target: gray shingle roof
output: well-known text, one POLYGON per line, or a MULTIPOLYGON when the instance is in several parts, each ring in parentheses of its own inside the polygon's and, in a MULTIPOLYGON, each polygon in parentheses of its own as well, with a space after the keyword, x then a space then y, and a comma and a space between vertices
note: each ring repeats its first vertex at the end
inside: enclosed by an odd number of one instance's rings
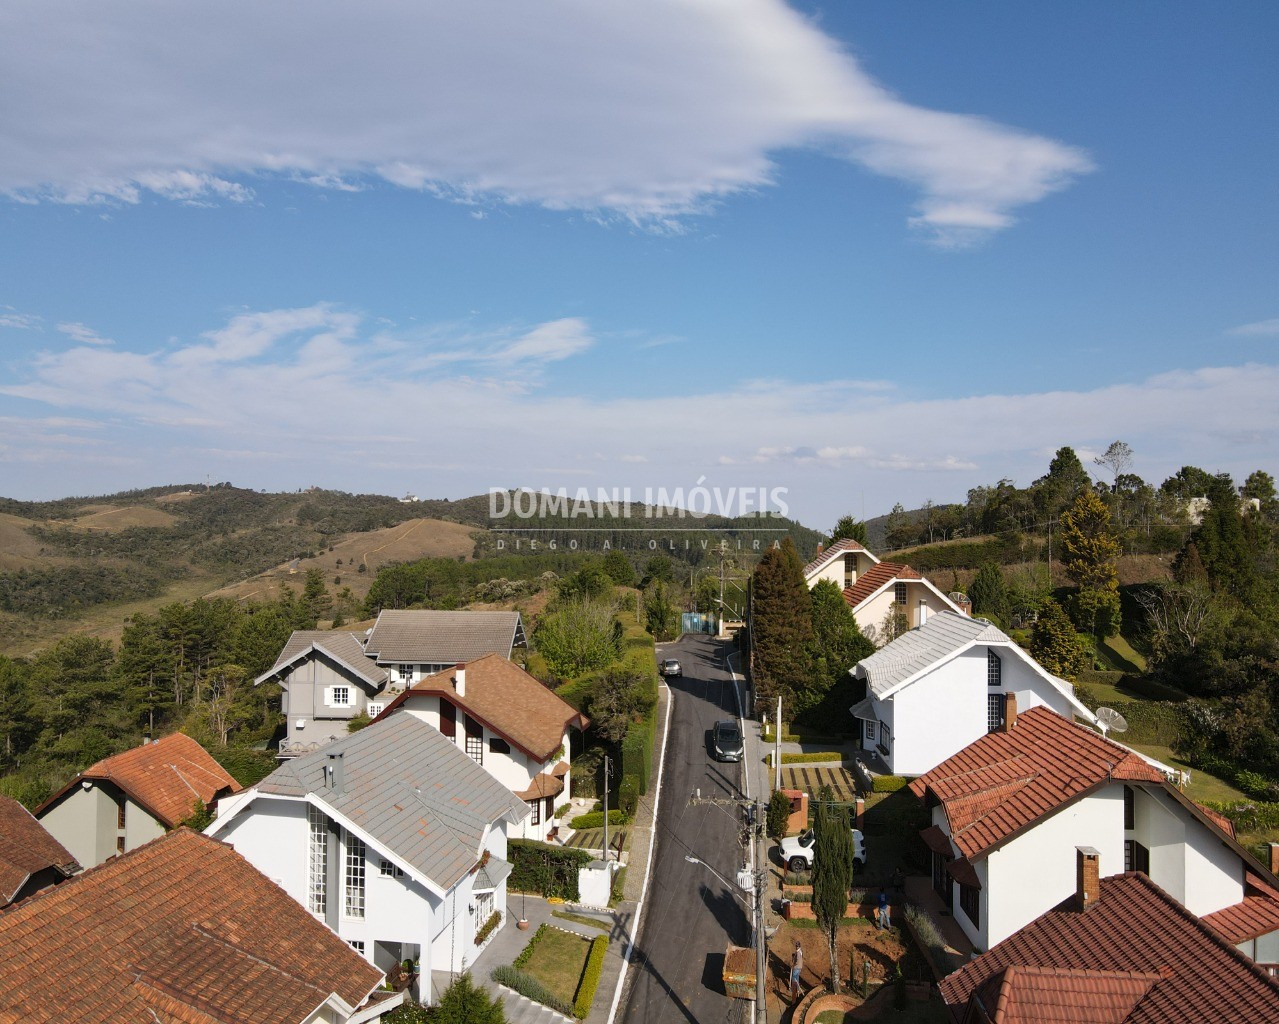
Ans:
POLYGON ((930 616, 924 625, 908 632, 861 661, 858 666, 864 673, 872 693, 880 697, 902 682, 973 643, 1011 644, 1010 638, 991 623, 952 612, 941 612, 930 616))
POLYGON ((258 678, 259 682, 273 675, 300 655, 313 648, 321 650, 330 657, 373 685, 379 685, 387 680, 387 670, 378 666, 366 655, 359 635, 346 631, 298 630, 293 632, 270 670, 258 678))
POLYGON ((524 643, 523 625, 518 612, 414 610, 382 610, 364 647, 365 653, 381 664, 456 664, 476 659, 494 652, 509 659, 513 646, 524 643))
POLYGON ((504 818, 513 823, 522 820, 528 808, 480 766, 436 730, 409 714, 397 714, 337 741, 316 752, 289 761, 258 785, 259 793, 292 796, 314 795, 367 835, 384 850, 400 858, 443 889, 451 888, 476 865, 485 828, 504 818), (338 795, 325 785, 324 773, 328 757, 341 753, 344 779, 343 792, 338 795))

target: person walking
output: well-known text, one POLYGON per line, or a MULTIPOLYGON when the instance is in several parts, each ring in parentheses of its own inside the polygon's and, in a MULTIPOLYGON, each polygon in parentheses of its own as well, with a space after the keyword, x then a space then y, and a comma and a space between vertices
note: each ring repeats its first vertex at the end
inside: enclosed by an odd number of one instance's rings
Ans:
POLYGON ((877 929, 883 930, 891 927, 891 914, 888 894, 882 885, 878 895, 877 920, 877 929))
POLYGON ((800 977, 803 965, 803 950, 800 940, 796 939, 791 960, 790 987, 792 1002, 797 1002, 800 995, 800 977))

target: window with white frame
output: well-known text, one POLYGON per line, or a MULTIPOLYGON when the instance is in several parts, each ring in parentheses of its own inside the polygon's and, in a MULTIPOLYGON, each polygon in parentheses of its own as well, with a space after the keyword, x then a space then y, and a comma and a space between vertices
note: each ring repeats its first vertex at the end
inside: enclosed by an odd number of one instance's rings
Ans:
POLYGON ((1001 693, 988 694, 988 732, 998 731, 1003 724, 1005 708, 1005 696, 1001 693))
POLYGON ((907 584, 898 582, 894 584, 895 604, 905 606, 908 599, 908 591, 907 584))
POLYGON ((865 720, 865 738, 872 741, 876 740, 877 732, 877 723, 872 720, 865 720))
POLYGON ((381 859, 379 873, 383 877, 392 877, 401 878, 404 874, 403 870, 386 859, 381 859))
POLYGON ((365 881, 366 847, 362 840, 346 832, 345 839, 344 889, 345 893, 344 913, 347 917, 361 919, 365 917, 365 881))
POLYGON ((494 912, 494 896, 492 892, 484 892, 475 894, 475 919, 477 930, 485 924, 494 912))
POLYGON ((328 688, 328 705, 334 707, 350 707, 353 703, 352 687, 345 685, 336 685, 328 688))
POLYGON ((355 940, 348 940, 348 945, 359 954, 363 955, 365 952, 365 944, 363 941, 355 940))
POLYGON ((530 825, 539 825, 541 822, 541 799, 534 799, 536 800, 526 801, 530 809, 530 825))
POLYGON ((312 913, 324 915, 327 907, 327 844, 328 822, 324 813, 314 806, 308 806, 309 840, 308 873, 308 908, 312 913))
POLYGON ((380 702, 368 702, 366 708, 366 713, 369 718, 374 718, 381 714, 384 709, 384 703, 380 702))
POLYGON ((987 678, 988 686, 998 687, 1002 685, 1002 667, 1001 660, 997 654, 992 650, 988 648, 987 655, 987 678))
POLYGON ((414 675, 414 665, 400 665, 398 668, 399 677, 401 681, 411 683, 414 675))

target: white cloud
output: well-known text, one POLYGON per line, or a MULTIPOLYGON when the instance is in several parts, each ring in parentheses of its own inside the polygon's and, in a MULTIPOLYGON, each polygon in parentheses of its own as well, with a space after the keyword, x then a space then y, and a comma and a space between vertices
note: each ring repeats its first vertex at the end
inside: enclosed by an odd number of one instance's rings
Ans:
POLYGON ((540 325, 497 352, 492 358, 505 362, 543 362, 558 361, 583 352, 595 343, 585 321, 579 318, 565 318, 540 325))
POLYGON ((0 328, 7 328, 27 330, 40 330, 41 318, 34 315, 21 313, 8 306, 0 306, 0 328))
POLYGON ((1246 337, 1264 337, 1279 336, 1279 317, 1241 325, 1227 331, 1230 335, 1246 337))
POLYGON ((815 149, 912 185, 918 192, 910 222, 945 244, 961 243, 1010 225, 1017 209, 1065 186, 1093 166, 1085 153, 1068 145, 975 116, 916 107, 873 81, 838 43, 781 0, 656 0, 631 4, 573 0, 485 5, 463 0, 410 5, 393 0, 309 4, 305 18, 282 0, 223 0, 218 4, 175 6, 162 0, 70 1, 62 5, 0 4, 0 66, 5 68, 7 102, 0 109, 0 190, 19 200, 136 203, 149 193, 188 203, 250 200, 254 175, 282 175, 323 188, 358 189, 375 179, 459 201, 531 203, 662 225, 730 196, 776 183, 775 155, 797 148, 815 149))
POLYGON ((91 328, 81 323, 75 322, 67 322, 57 324, 57 330, 73 339, 78 344, 109 346, 115 344, 112 339, 104 338, 91 328))

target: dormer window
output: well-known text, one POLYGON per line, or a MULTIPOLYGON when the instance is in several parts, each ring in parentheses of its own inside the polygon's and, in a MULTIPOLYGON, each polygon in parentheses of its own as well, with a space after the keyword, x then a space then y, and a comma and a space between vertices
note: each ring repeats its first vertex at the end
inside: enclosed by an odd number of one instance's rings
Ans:
POLYGON ((992 650, 988 649, 987 656, 987 676, 988 686, 995 687, 1002 687, 1002 667, 1001 660, 997 654, 992 650))

